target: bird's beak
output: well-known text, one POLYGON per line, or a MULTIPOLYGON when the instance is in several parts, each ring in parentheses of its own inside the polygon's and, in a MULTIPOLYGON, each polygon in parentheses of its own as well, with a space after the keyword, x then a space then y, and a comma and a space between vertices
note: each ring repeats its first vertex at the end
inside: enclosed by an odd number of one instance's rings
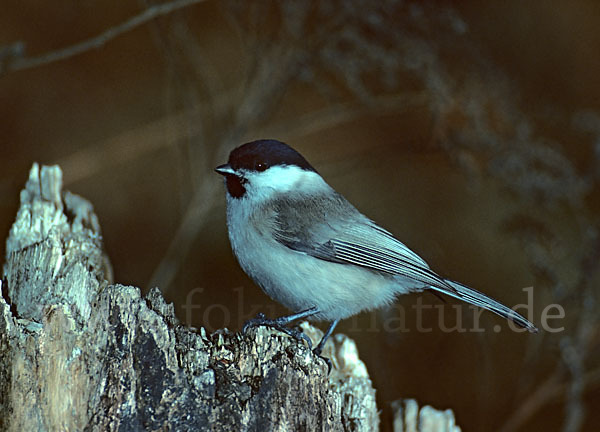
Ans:
POLYGON ((228 164, 224 164, 215 168, 216 172, 222 175, 236 175, 236 173, 234 169, 228 164))

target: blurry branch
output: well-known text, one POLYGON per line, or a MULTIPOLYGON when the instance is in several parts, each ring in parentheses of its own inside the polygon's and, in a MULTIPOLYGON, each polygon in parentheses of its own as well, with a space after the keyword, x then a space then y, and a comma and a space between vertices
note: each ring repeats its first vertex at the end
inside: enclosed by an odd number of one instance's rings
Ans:
MULTIPOLYGON (((155 42, 164 58, 168 66, 178 79, 179 84, 184 76, 183 85, 179 85, 181 89, 193 79, 193 87, 199 87, 203 92, 202 96, 207 98, 201 102, 206 105, 212 106, 218 96, 224 92, 225 85, 222 77, 207 55, 202 50, 198 39, 191 30, 184 13, 178 12, 171 15, 170 20, 154 20, 150 25, 155 42)), ((153 8, 155 1, 145 0, 139 1, 146 8, 153 8)), ((189 84, 185 90, 191 90, 189 84)), ((194 88, 196 94, 200 90, 194 88)))
POLYGON ((189 133, 188 124, 185 113, 177 113, 154 122, 125 132, 95 145, 90 145, 54 162, 64 168, 65 176, 65 184, 70 184, 91 177, 118 165, 139 158, 145 154, 152 153, 172 143, 165 139, 165 130, 176 131, 177 135, 170 137, 176 140, 184 139, 189 133))
MULTIPOLYGON (((229 107, 228 103, 239 85, 234 86, 233 90, 226 88, 223 77, 203 50, 199 38, 189 27, 187 14, 179 11, 164 20, 154 20, 149 26, 154 41, 165 62, 168 80, 164 91, 165 109, 168 116, 175 110, 179 110, 182 102, 187 115, 188 133, 184 145, 173 146, 174 153, 178 159, 178 166, 187 168, 177 171, 181 194, 181 202, 186 202, 190 199, 185 193, 186 183, 191 184, 193 189, 201 189, 206 172, 212 172, 214 158, 209 157, 214 146, 210 137, 211 128, 217 129, 220 119, 229 107), (187 175, 192 179, 189 183, 187 175)), ((157 0, 139 0, 144 9, 150 7, 157 0)), ((176 141, 181 130, 173 130, 167 140, 176 141)))
POLYGON ((34 57, 23 57, 24 51, 22 42, 15 43, 3 51, 4 56, 0 56, 0 73, 12 72, 32 68, 67 59, 93 49, 97 49, 113 39, 146 23, 157 17, 169 14, 175 11, 207 0, 175 0, 171 2, 153 5, 139 14, 116 26, 110 28, 98 35, 71 46, 47 53, 34 57), (11 54, 16 58, 10 58, 11 54))
POLYGON ((268 125, 262 135, 267 136, 274 136, 301 137, 348 123, 366 115, 376 116, 391 113, 399 113, 417 107, 425 106, 430 98, 426 92, 408 92, 397 95, 385 95, 372 97, 368 105, 354 101, 355 102, 333 104, 325 108, 273 124, 268 125))
POLYGON ((586 370, 586 361, 598 347, 597 334, 600 329, 599 321, 597 315, 598 293, 594 291, 594 274, 598 269, 598 262, 600 258, 600 234, 597 229, 591 229, 589 225, 585 225, 581 228, 587 229, 583 237, 588 245, 587 253, 582 257, 580 279, 577 289, 582 299, 578 315, 577 325, 574 336, 569 335, 562 337, 560 346, 563 362, 569 373, 570 380, 566 397, 566 417, 562 427, 565 432, 576 431, 580 429, 583 423, 585 414, 585 408, 583 399, 586 388, 589 384, 585 378, 586 370))
MULTIPOLYGON (((570 384, 565 380, 565 368, 560 368, 538 385, 534 392, 532 392, 526 400, 520 403, 519 407, 506 419, 503 425, 499 428, 499 432, 509 432, 518 431, 546 405, 559 402, 564 399, 569 392, 569 388, 570 384)), ((600 386, 600 369, 586 372, 583 378, 586 388, 591 389, 600 386)))
POLYGON ((187 207, 175 233, 172 237, 166 252, 150 278, 149 287, 165 287, 161 289, 165 293, 172 283, 187 255, 192 245, 196 240, 207 219, 206 217, 210 210, 214 207, 217 197, 221 196, 221 190, 213 188, 215 183, 206 178, 201 185, 196 191, 187 207))

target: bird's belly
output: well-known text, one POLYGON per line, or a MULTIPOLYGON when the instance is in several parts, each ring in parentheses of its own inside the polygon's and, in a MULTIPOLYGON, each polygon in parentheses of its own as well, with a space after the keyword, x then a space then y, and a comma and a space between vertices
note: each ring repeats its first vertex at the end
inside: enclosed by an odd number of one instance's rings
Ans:
POLYGON ((363 311, 379 307, 392 301, 398 284, 389 276, 356 266, 334 263, 316 258, 301 252, 295 251, 273 241, 269 252, 253 247, 264 243, 264 240, 260 242, 245 241, 234 245, 234 251, 242 268, 270 297, 295 312, 316 306, 321 312, 313 317, 318 320, 329 320, 342 319, 363 311))

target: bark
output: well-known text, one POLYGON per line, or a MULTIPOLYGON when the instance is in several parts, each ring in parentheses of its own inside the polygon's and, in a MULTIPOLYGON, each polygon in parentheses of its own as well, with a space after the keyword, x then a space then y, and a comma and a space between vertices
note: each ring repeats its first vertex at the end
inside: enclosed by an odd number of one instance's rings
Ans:
MULTIPOLYGON (((232 333, 225 329, 209 335, 203 330, 182 326, 156 287, 143 297, 138 288, 112 283, 110 265, 103 251, 99 224, 90 203, 80 197, 61 190, 61 170, 57 167, 39 167, 34 164, 25 188, 21 193, 21 205, 7 242, 0 301, 0 430, 70 430, 100 431, 171 430, 258 431, 286 430, 377 431, 379 422, 374 389, 353 342, 343 335, 337 335, 323 354, 332 359, 334 367, 329 376, 325 362, 313 355, 307 346, 282 333, 261 327, 244 334, 232 333)), ((314 339, 320 338, 320 331, 304 323, 305 332, 314 339)))

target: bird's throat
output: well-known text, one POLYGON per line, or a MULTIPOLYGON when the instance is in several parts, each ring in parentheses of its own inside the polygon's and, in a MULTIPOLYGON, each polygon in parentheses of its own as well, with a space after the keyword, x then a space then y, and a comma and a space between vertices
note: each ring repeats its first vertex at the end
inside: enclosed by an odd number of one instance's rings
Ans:
POLYGON ((226 175, 226 184, 228 192, 232 198, 239 198, 243 197, 246 192, 244 185, 247 181, 244 179, 234 175, 226 175))

